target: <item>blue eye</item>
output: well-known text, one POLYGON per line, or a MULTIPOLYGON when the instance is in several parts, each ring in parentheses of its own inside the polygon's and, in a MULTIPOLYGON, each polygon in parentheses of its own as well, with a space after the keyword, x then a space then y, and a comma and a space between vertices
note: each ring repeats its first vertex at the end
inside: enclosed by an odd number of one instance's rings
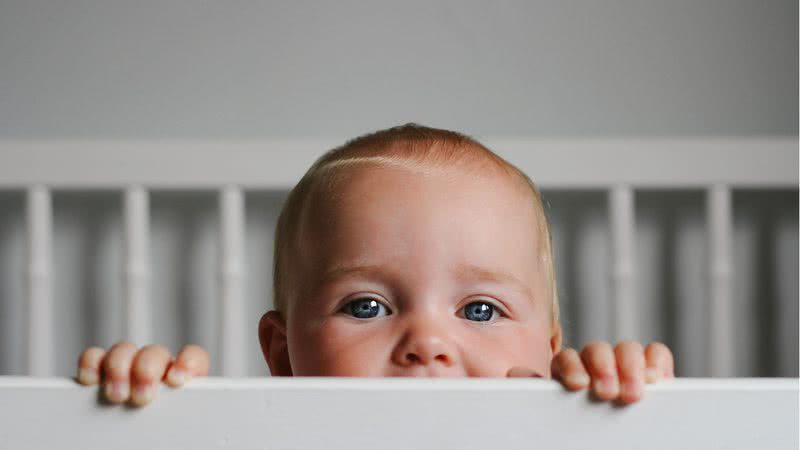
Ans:
POLYGON ((359 319, 369 319, 381 316, 385 316, 392 313, 381 303, 371 298, 359 298, 348 303, 342 308, 341 312, 359 319))
POLYGON ((478 301, 467 304, 463 309, 463 316, 467 319, 473 321, 489 321, 497 317, 497 308, 487 302, 478 301))

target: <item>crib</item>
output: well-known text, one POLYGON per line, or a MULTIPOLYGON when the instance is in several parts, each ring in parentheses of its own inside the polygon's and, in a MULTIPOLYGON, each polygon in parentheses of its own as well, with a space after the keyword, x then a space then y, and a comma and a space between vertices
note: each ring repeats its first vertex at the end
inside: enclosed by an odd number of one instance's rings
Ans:
MULTIPOLYGON (((242 378, 262 374, 251 367, 255 321, 248 312, 247 281, 255 273, 269 273, 268 267, 248 266, 248 198, 253 191, 287 192, 321 152, 343 142, 334 140, 215 141, 0 141, 0 193, 18 197, 23 220, 9 234, 25 252, 10 275, 21 288, 13 299, 7 288, 0 304, 18 301, 25 308, 8 308, 4 324, 18 324, 4 336, 17 350, 6 349, 0 357, 8 376, 0 377, 0 420, 25 426, 2 427, 0 440, 14 448, 56 446, 66 435, 89 448, 116 435, 135 436, 147 429, 130 447, 330 447, 373 447, 378 436, 382 448, 407 448, 426 438, 428 447, 447 445, 520 448, 529 441, 567 448, 584 448, 589 441, 626 448, 686 448, 687 434, 695 448, 797 448, 797 379, 684 379, 648 388, 649 401, 626 410, 593 403, 581 395, 567 395, 549 381, 452 380, 432 383, 412 380, 290 380, 242 378), (61 340, 53 331, 58 297, 53 281, 63 266, 54 263, 54 195, 69 191, 111 192, 120 199, 121 251, 119 271, 123 325, 112 336, 142 344, 159 337, 154 333, 152 211, 153 193, 177 191, 206 192, 215 197, 216 233, 215 328, 208 338, 216 359, 213 373, 227 378, 194 381, 183 393, 163 392, 163 398, 144 413, 123 409, 101 412, 95 396, 67 380, 49 377, 68 374, 55 367, 61 340), (370 431, 350 435, 344 431, 362 426, 370 431), (582 440, 563 441, 565 433, 583 436, 582 440), (477 417, 485 434, 469 423, 477 417)), ((676 325, 679 337, 685 330, 703 348, 689 376, 728 377, 737 375, 737 261, 735 253, 735 196, 742 191, 783 191, 794 201, 794 218, 778 249, 797 242, 798 151, 795 137, 760 138, 610 139, 480 139, 532 177, 543 190, 545 200, 574 192, 591 192, 603 198, 607 233, 597 239, 608 243, 608 262, 595 272, 607 294, 606 340, 642 339, 639 311, 648 307, 640 300, 642 259, 638 250, 637 196, 646 191, 692 191, 702 196, 704 257, 694 263, 701 280, 703 301, 691 303, 706 313, 683 312, 689 323, 676 325)), ((787 361, 780 375, 797 377, 797 265, 792 276, 780 282, 779 294, 790 299, 775 305, 773 349, 778 360, 787 361)), ((571 262, 557 256, 557 273, 571 262)), ((555 250, 565 243, 554 230, 555 250)))
POLYGON ((3 448, 117 448, 121 449, 230 448, 366 449, 451 448, 477 449, 496 448, 521 449, 535 448, 702 449, 797 449, 798 380, 685 379, 648 387, 644 402, 625 407, 593 402, 583 394, 568 393, 551 381, 508 379, 421 380, 417 379, 352 379, 212 378, 195 380, 178 392, 163 388, 159 399, 141 411, 98 404, 95 391, 63 379, 0 377, 0 442, 3 448))

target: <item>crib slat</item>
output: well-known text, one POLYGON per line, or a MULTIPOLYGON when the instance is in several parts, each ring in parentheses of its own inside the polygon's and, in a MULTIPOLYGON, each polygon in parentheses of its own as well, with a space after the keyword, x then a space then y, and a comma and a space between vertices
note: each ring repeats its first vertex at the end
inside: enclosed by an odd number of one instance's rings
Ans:
POLYGON ((248 329, 245 322, 243 290, 244 272, 244 231, 245 217, 244 196, 242 191, 239 187, 227 186, 220 191, 221 255, 220 278, 222 309, 220 328, 222 373, 225 376, 244 376, 245 344, 243 330, 248 329))
POLYGON ((124 198, 125 224, 125 296, 127 312, 127 329, 126 338, 140 346, 151 342, 151 309, 149 291, 150 263, 149 240, 149 194, 142 186, 132 186, 126 189, 124 198))
POLYGON ((612 279, 612 302, 614 306, 612 330, 617 341, 624 339, 636 339, 636 311, 634 275, 633 271, 635 227, 634 210, 634 198, 633 189, 628 185, 618 185, 611 188, 609 192, 609 213, 612 238, 612 251, 613 259, 611 275, 612 279))
POLYGON ((707 330, 708 334, 708 371, 711 376, 732 376, 733 367, 732 326, 733 316, 732 293, 732 264, 731 259, 732 227, 731 192, 728 185, 713 185, 707 191, 707 227, 709 239, 709 311, 707 330))
POLYGON ((28 331, 28 373, 33 376, 52 376, 53 361, 52 306, 52 213, 51 193, 47 187, 37 185, 28 189, 26 198, 28 243, 27 289, 29 304, 28 331))

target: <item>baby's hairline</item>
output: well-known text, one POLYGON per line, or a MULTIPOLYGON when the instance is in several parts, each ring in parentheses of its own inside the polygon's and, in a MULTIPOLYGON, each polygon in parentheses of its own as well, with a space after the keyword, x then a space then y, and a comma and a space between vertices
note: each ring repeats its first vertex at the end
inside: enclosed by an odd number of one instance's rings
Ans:
MULTIPOLYGON (((526 176, 513 168, 504 166, 492 160, 490 168, 475 161, 449 166, 443 163, 422 161, 412 159, 390 158, 379 156, 370 156, 368 157, 356 157, 332 161, 325 165, 318 168, 316 174, 318 178, 313 189, 309 193, 304 202, 305 207, 311 200, 316 200, 321 192, 330 194, 338 180, 346 175, 348 171, 354 170, 387 169, 399 169, 425 176, 441 176, 449 179, 450 174, 456 176, 465 174, 485 179, 500 179, 512 183, 515 189, 524 195, 532 195, 535 201, 539 195, 526 176)), ((301 219, 307 218, 303 213, 301 219)))

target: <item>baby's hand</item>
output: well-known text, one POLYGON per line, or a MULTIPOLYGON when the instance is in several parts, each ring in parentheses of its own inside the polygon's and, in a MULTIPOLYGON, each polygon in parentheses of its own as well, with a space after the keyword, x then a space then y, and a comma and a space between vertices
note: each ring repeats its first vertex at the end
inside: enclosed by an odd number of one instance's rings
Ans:
POLYGON ((553 358, 551 370, 554 378, 560 380, 567 389, 575 391, 588 387, 591 380, 591 392, 600 400, 617 400, 625 404, 633 403, 642 399, 645 383, 653 383, 661 379, 674 378, 674 367, 672 353, 663 343, 654 342, 643 349, 640 343, 629 341, 620 342, 613 350, 609 343, 597 340, 585 346, 580 355, 573 349, 567 347, 553 358))
POLYGON ((80 355, 77 381, 88 386, 100 383, 103 388, 103 396, 112 403, 122 403, 130 400, 134 406, 144 406, 154 399, 161 380, 173 387, 179 387, 194 376, 207 376, 209 368, 209 356, 207 350, 195 345, 185 345, 174 361, 168 349, 160 345, 149 345, 137 350, 136 346, 129 342, 120 342, 111 347, 108 352, 98 347, 88 348, 80 355))

